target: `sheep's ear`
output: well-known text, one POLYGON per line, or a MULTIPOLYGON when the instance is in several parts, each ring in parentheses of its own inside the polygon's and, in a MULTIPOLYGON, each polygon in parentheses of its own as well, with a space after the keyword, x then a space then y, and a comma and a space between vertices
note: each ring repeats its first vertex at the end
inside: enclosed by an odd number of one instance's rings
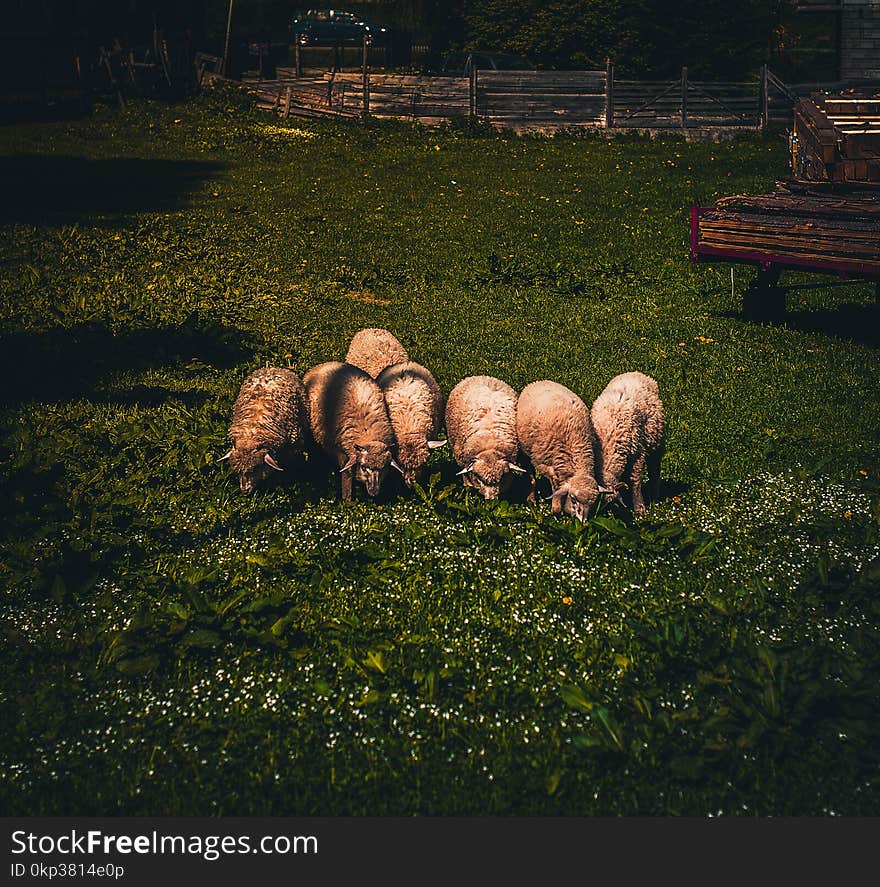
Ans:
POLYGON ((457 475, 458 476, 466 474, 472 471, 473 469, 473 464, 471 464, 471 465, 462 469, 456 473, 457 475))
POLYGON ((397 461, 392 458, 390 461, 391 466, 397 470, 401 475, 404 475, 404 471, 402 467, 397 463, 397 461))
POLYGON ((264 456, 264 462, 271 468, 277 471, 282 471, 284 470, 275 460, 268 452, 264 456))
POLYGON ((228 460, 231 456, 234 450, 234 448, 229 450, 226 454, 222 456, 217 459, 217 462, 222 462, 220 461, 228 460))
POLYGON ((349 459, 347 463, 340 469, 340 474, 353 468, 357 461, 357 455, 352 455, 349 459))
POLYGON ((526 474, 528 473, 526 469, 524 469, 516 464, 512 462, 507 462, 509 470, 517 473, 526 474))
POLYGON ((614 488, 605 486, 601 484, 598 488, 598 494, 613 494, 617 492, 614 488))
POLYGON ((448 444, 448 440, 429 440, 427 443, 429 450, 439 448, 448 444))

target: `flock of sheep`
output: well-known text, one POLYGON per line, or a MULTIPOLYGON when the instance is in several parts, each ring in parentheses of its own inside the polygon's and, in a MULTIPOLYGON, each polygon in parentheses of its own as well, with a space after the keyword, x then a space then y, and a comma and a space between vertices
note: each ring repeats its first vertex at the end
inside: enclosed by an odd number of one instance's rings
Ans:
POLYGON ((281 471, 289 456, 315 445, 339 466, 342 500, 350 500, 354 481, 362 482, 369 496, 376 497, 390 469, 398 471, 409 488, 420 478, 433 449, 449 444, 464 484, 479 491, 487 499, 496 499, 508 487, 512 472, 531 474, 529 501, 535 502, 536 475, 516 463, 520 452, 527 457, 534 472, 549 479, 553 512, 585 521, 601 495, 630 505, 638 515, 644 512, 643 482, 647 473, 656 496, 665 441, 665 416, 656 381, 640 372, 626 372, 613 378, 589 408, 579 396, 559 383, 545 379, 528 384, 519 394, 508 384, 492 376, 470 376, 455 384, 445 402, 431 371, 412 360, 396 337, 386 329, 370 328, 359 331, 351 341, 345 361, 329 361, 313 367, 301 378, 291 369, 268 367, 254 371, 244 382, 235 401, 228 435, 232 448, 223 457, 239 476, 241 492, 250 493, 272 470, 281 471), (437 439, 443 425, 448 439, 437 439))

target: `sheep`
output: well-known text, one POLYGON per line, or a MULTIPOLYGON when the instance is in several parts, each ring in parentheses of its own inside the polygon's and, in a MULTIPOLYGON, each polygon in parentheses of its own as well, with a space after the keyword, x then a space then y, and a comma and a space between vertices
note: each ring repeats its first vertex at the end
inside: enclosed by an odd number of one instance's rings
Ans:
POLYGON ((646 468, 650 479, 654 498, 659 494, 660 466, 664 452, 666 420, 657 381, 636 370, 615 376, 595 400, 591 409, 591 418, 600 447, 601 464, 597 473, 602 479, 604 486, 613 489, 619 499, 621 490, 630 489, 633 510, 641 517, 645 510, 642 483, 646 468))
POLYGON ((409 357, 405 349, 393 334, 387 330, 379 328, 366 328, 356 333, 350 343, 345 362, 356 366, 363 370, 374 379, 387 367, 399 363, 408 361, 409 357))
POLYGON ((395 438, 382 390, 366 372, 352 364, 330 361, 311 368, 303 377, 309 408, 313 441, 340 467, 341 501, 351 500, 353 480, 361 481, 365 486, 367 494, 372 497, 377 496, 390 464, 401 470, 392 457, 395 438))
POLYGON ((491 376, 472 376, 461 380, 451 391, 447 400, 445 415, 447 437, 465 485, 476 489, 487 499, 497 499, 510 482, 510 472, 527 473, 515 463, 518 452, 518 442, 516 432, 516 413, 517 393, 506 383, 491 376))
POLYGON ((443 398, 439 387, 432 374, 424 366, 412 361, 405 361, 385 368, 378 376, 376 381, 384 395, 396 441, 396 461, 400 466, 405 484, 411 488, 420 477, 432 449, 444 446, 448 442, 435 439, 443 421, 443 398))
MULTIPOLYGON (((521 392, 517 401, 516 428, 519 445, 540 474, 547 477, 551 485, 553 514, 565 513, 584 522, 601 494, 610 491, 597 483, 594 469, 596 440, 591 421, 590 410, 581 398, 567 387, 549 379, 529 383, 521 392)), ((534 480, 530 500, 534 501, 534 480)))
POLYGON ((271 470, 284 471, 280 463, 289 455, 303 451, 309 427, 307 407, 303 382, 295 372, 286 368, 266 367, 252 372, 242 384, 233 406, 232 419, 227 435, 232 447, 219 461, 228 460, 232 469, 238 474, 241 492, 248 495, 265 480, 271 470))

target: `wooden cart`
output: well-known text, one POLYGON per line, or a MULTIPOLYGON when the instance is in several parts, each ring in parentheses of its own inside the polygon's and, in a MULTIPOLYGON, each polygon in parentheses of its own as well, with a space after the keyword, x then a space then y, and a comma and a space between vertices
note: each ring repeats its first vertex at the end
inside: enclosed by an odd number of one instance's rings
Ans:
POLYGON ((880 301, 880 188, 789 181, 778 183, 776 191, 768 195, 724 197, 709 207, 694 206, 691 210, 690 255, 692 262, 724 261, 752 265, 759 271, 743 294, 743 315, 752 318, 781 316, 785 310, 785 288, 780 285, 781 272, 786 269, 832 274, 842 279, 875 281, 876 295, 880 301))
POLYGON ((790 181, 778 182, 773 194, 723 197, 712 206, 691 207, 690 256, 692 262, 720 261, 750 264, 759 271, 744 293, 743 314, 750 317, 770 317, 784 314, 786 289, 779 284, 782 270, 789 269, 831 274, 845 280, 873 279, 880 301, 880 86, 875 90, 862 87, 831 95, 816 93, 796 104, 790 140, 790 164, 795 176, 790 181))

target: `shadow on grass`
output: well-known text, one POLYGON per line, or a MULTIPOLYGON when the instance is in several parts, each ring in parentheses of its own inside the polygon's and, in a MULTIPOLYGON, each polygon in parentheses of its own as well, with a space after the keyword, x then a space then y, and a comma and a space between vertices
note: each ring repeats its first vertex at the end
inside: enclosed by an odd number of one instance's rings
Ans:
POLYGON ((880 348, 880 304, 845 303, 833 309, 802 310, 786 313, 779 323, 791 329, 814 334, 824 334, 843 340, 875 349, 880 348))
POLYGON ((5 383, 0 395, 0 403, 13 404, 35 400, 60 401, 86 397, 151 406, 171 398, 184 399, 189 395, 141 385, 126 391, 117 389, 107 393, 95 390, 103 380, 121 371, 138 371, 196 360, 219 367, 232 367, 251 358, 255 350, 254 344, 243 331, 206 321, 194 314, 178 326, 127 330, 114 333, 101 323, 86 323, 67 328, 55 328, 43 331, 19 331, 0 337, 0 373, 5 383))
MULTIPOLYGON (((826 335, 844 341, 874 349, 880 348, 880 304, 844 303, 834 308, 791 311, 787 311, 777 318, 770 318, 757 322, 785 328, 804 333, 826 335)), ((749 322, 740 312, 726 311, 724 312, 713 312, 714 316, 749 322)))
POLYGON ((159 386, 150 386, 138 384, 128 388, 111 388, 89 399, 113 405, 148 407, 157 407, 171 401, 190 407, 199 407, 213 397, 209 392, 200 390, 180 391, 159 386))
POLYGON ((87 116, 88 112, 84 102, 79 96, 66 98, 43 101, 38 99, 26 100, 12 100, 0 98, 0 126, 8 125, 57 122, 77 120, 87 116))
POLYGON ((659 502, 670 499, 676 496, 682 496, 688 493, 693 485, 688 483, 671 479, 665 479, 661 477, 658 494, 656 497, 646 496, 647 503, 655 502, 659 502))
POLYGON ((64 225, 82 222, 101 224, 101 216, 116 216, 140 212, 169 212, 184 206, 186 196, 204 181, 217 173, 224 166, 213 162, 120 158, 90 159, 82 157, 28 154, 5 156, 0 167, 0 222, 25 222, 48 225, 64 225))

